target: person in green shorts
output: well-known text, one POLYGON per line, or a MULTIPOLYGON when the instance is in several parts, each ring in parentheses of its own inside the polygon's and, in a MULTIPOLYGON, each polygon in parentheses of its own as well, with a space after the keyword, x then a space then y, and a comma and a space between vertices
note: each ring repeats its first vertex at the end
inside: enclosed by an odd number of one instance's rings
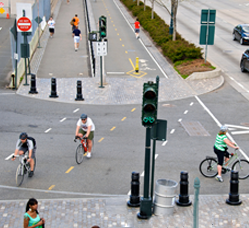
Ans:
POLYGON ((87 158, 91 158, 92 142, 94 136, 95 126, 93 122, 86 114, 82 114, 80 118, 77 123, 76 128, 75 137, 85 137, 87 138, 88 148, 87 154, 87 158))

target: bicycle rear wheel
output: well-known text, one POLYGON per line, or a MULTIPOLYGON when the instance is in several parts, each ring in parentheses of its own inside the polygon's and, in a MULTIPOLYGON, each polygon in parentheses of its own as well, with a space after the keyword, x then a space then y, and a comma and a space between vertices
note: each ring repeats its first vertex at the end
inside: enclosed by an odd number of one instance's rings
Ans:
POLYGON ((19 187, 22 183, 24 179, 24 166, 21 164, 19 164, 16 171, 16 186, 19 187))
POLYGON ((76 162, 77 164, 81 164, 83 162, 84 156, 84 147, 83 149, 82 144, 79 144, 76 150, 76 156, 75 154, 76 162))
POLYGON ((217 167, 217 161, 215 159, 211 158, 207 158, 203 160, 200 164, 199 169, 202 175, 206 177, 214 177, 218 174, 217 167))
POLYGON ((239 160, 241 161, 237 161, 233 164, 232 169, 233 170, 238 171, 239 179, 246 179, 249 175, 249 162, 247 160, 243 159, 239 160))

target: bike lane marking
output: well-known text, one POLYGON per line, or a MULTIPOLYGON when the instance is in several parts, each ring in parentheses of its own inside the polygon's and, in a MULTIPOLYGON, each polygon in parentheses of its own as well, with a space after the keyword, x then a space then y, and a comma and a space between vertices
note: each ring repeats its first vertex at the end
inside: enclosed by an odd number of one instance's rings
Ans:
POLYGON ((103 140, 104 138, 102 137, 98 142, 104 141, 103 140))
MULTIPOLYGON (((205 105, 200 99, 198 96, 195 96, 196 99, 199 103, 204 109, 211 117, 216 123, 218 126, 219 127, 223 126, 222 125, 219 121, 212 113, 205 105)), ((249 157, 246 154, 242 149, 239 149, 239 150, 244 157, 245 157, 247 161, 249 161, 249 157)), ((228 133, 226 134, 227 136, 230 140, 231 141, 237 144, 238 145, 231 135, 228 133)))
POLYGON ((53 129, 51 128, 50 128, 46 130, 45 133, 47 133, 53 129))
POLYGON ((9 160, 14 154, 13 152, 12 154, 5 158, 5 160, 9 160))

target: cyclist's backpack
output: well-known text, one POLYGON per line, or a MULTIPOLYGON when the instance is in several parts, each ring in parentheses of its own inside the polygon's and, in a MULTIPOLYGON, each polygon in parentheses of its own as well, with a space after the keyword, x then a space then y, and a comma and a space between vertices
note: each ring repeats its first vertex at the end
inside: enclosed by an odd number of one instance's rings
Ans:
POLYGON ((27 137, 27 139, 32 140, 34 148, 36 145, 36 140, 32 137, 28 136, 30 137, 27 137))

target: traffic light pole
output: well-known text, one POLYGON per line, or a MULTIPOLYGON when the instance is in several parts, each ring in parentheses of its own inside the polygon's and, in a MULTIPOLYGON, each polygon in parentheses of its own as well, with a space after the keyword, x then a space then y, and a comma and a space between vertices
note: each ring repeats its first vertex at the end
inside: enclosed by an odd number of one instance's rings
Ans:
MULTIPOLYGON (((156 145, 157 135, 156 137, 157 129, 157 125, 156 123, 153 127, 153 148, 152 159, 152 163, 151 180, 151 198, 153 202, 154 186, 154 177, 155 161, 155 157, 156 145)), ((157 88, 157 92, 159 95, 159 76, 157 76, 156 79, 157 88)), ((158 96, 157 97, 157 104, 158 102, 158 96)))
POLYGON ((143 219, 148 219, 152 214, 152 199, 153 198, 149 197, 149 188, 150 170, 150 160, 151 142, 151 127, 146 127, 146 135, 145 154, 145 158, 144 185, 144 195, 141 199, 140 207, 140 211, 137 215, 138 218, 143 219))

